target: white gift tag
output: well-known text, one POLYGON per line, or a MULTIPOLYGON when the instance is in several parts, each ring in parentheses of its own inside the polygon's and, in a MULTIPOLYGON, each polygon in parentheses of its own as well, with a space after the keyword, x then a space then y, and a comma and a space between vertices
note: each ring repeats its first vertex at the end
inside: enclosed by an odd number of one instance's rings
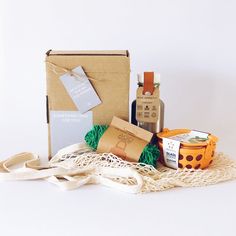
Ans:
POLYGON ((77 108, 80 113, 84 113, 88 111, 101 103, 101 101, 90 82, 84 71, 81 66, 79 66, 72 70, 76 75, 76 76, 72 74, 68 73, 64 74, 65 75, 60 76, 60 80, 61 80, 65 88, 72 99, 77 108))

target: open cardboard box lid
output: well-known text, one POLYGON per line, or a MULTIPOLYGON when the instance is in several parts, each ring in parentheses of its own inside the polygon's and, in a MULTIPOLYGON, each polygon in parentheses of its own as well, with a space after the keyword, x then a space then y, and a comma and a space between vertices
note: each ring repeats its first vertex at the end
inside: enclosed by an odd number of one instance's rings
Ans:
POLYGON ((129 53, 128 50, 94 50, 88 50, 70 51, 64 51, 50 50, 46 52, 47 56, 54 55, 75 55, 80 56, 78 55, 85 56, 110 56, 124 56, 129 57, 129 53))

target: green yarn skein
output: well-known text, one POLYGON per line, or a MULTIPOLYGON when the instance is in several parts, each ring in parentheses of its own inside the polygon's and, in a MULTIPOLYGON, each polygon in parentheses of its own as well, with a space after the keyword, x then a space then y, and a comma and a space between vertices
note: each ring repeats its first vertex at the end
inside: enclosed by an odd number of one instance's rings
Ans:
MULTIPOLYGON (((158 150, 157 146, 151 144, 147 144, 143 150, 139 159, 139 163, 144 163, 156 167, 157 163, 157 161, 160 155, 160 151, 158 150)), ((100 139, 109 126, 107 125, 94 125, 92 129, 85 135, 85 140, 88 146, 90 146, 93 150, 97 150, 97 147, 100 139)))

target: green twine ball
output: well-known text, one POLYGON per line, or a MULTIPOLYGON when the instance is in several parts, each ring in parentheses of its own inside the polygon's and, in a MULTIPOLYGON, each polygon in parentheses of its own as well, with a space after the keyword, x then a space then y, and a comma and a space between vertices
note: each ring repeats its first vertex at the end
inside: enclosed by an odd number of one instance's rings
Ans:
MULTIPOLYGON (((159 158, 160 152, 157 147, 157 146, 151 144, 147 144, 143 150, 139 159, 140 164, 141 163, 144 163, 156 167, 158 158, 159 158)), ((94 150, 97 150, 97 147, 100 139, 109 126, 107 125, 94 125, 91 131, 88 132, 85 136, 85 140, 88 145, 94 150)))

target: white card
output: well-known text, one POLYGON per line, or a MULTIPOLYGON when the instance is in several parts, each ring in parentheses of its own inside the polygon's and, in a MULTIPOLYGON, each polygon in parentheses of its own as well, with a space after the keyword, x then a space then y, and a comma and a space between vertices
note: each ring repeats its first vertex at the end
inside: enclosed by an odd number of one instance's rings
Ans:
POLYGON ((92 111, 89 111, 83 114, 82 114, 78 111, 50 111, 50 130, 51 148, 52 157, 53 156, 61 149, 67 146, 81 142, 84 142, 84 138, 86 134, 92 127, 93 126, 92 111))
POLYGON ((74 72, 76 76, 72 75, 74 74, 67 73, 61 76, 60 77, 60 81, 61 80, 66 90, 73 101, 77 108, 80 113, 84 113, 88 111, 101 103, 101 101, 89 80, 81 66, 79 66, 72 70, 74 72))
POLYGON ((166 138, 163 138, 163 151, 164 159, 166 166, 167 166, 171 168, 176 169, 178 168, 179 154, 180 142, 178 141, 166 138))

